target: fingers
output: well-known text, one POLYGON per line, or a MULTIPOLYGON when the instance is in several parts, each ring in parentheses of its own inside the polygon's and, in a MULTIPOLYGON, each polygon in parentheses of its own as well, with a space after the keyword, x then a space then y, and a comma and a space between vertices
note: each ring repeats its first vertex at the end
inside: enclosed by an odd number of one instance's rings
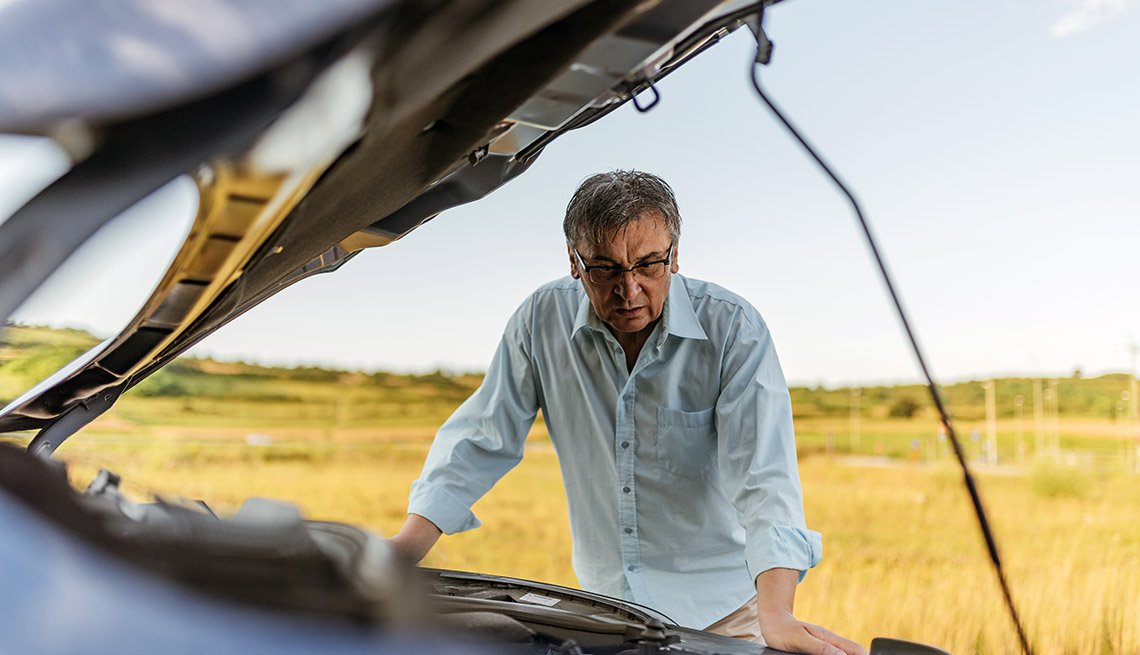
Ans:
POLYGON ((858 643, 838 635, 820 626, 796 620, 788 613, 784 616, 771 617, 761 623, 761 633, 767 644, 773 648, 789 652, 807 655, 867 655, 867 651, 858 643))
POLYGON ((769 646, 784 651, 806 655, 866 655, 865 651, 858 650, 860 645, 844 639, 818 626, 797 621, 792 621, 787 624, 781 625, 772 630, 762 630, 763 637, 769 646), (840 646, 832 642, 833 639, 838 639, 854 646, 856 650, 846 651, 840 646), (831 637, 825 639, 825 633, 831 637))
POLYGON ((819 626, 811 624, 803 624, 808 633, 817 639, 825 643, 831 649, 822 651, 828 655, 867 655, 867 650, 860 644, 819 626))
POLYGON ((781 646, 781 648, 789 651, 806 655, 845 655, 843 651, 835 646, 813 635, 809 632, 805 630, 799 639, 788 645, 781 646))

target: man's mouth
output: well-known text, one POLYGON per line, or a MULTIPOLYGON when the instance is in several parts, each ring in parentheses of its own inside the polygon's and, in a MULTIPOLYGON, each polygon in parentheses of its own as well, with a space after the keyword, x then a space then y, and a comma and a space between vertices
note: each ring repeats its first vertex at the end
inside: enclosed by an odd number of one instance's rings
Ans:
POLYGON ((627 309, 623 308, 616 308, 614 312, 623 317, 628 317, 633 316, 639 313, 644 307, 636 307, 627 309))

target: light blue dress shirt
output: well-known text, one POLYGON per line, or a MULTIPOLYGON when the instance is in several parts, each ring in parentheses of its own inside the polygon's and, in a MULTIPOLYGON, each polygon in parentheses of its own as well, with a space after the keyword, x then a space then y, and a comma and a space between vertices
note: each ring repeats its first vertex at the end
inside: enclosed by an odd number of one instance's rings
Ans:
POLYGON ((569 277, 544 285, 529 297, 511 318, 482 385, 440 428, 409 499, 409 512, 424 516, 448 535, 480 526, 470 507, 521 459, 526 436, 540 408, 559 459, 567 495, 573 543, 573 567, 584 589, 654 607, 685 627, 706 627, 737 609, 755 595, 754 577, 773 567, 806 570, 820 561, 821 535, 806 529, 797 467, 789 393, 767 327, 757 311, 747 301, 716 285, 673 275, 662 316, 629 372, 623 350, 592 309, 580 282, 569 277))

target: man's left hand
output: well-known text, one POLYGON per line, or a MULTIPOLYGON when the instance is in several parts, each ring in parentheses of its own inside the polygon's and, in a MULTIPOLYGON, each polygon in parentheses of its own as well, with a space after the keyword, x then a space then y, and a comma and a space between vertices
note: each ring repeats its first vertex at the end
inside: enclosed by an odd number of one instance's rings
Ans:
POLYGON ((758 617, 762 636, 767 645, 776 649, 807 655, 867 655, 866 649, 858 643, 838 635, 820 626, 800 621, 795 618, 792 611, 799 572, 791 569, 774 568, 761 573, 756 579, 758 617))
POLYGON ((867 655, 866 649, 861 645, 820 626, 796 620, 790 613, 778 613, 760 617, 761 631, 766 644, 773 648, 794 653, 802 653, 806 655, 867 655))

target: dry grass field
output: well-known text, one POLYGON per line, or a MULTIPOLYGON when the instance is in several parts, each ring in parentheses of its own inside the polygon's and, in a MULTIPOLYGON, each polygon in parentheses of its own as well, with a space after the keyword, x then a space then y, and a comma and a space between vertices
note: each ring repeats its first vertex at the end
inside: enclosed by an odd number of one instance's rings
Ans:
MULTIPOLYGON (((179 360, 145 382, 58 451, 81 489, 101 466, 120 473, 127 492, 141 500, 154 493, 202 499, 224 515, 252 495, 296 502, 309 517, 346 521, 389 535, 403 523, 409 486, 418 474, 434 429, 479 383, 480 375, 359 373, 311 368, 288 369, 191 359, 179 360)), ((796 614, 865 642, 881 634, 936 644, 955 653, 1016 653, 1016 642, 961 480, 920 387, 910 386, 853 389, 793 388, 801 472, 809 525, 824 534, 824 560, 802 583, 796 614), (857 395, 861 404, 854 426, 849 405, 857 395)), ((1011 582, 1037 654, 1140 654, 1140 467, 1134 429, 1126 420, 1128 375, 1048 381, 1058 400, 1052 448, 1046 448, 1032 412, 1033 381, 1016 377, 996 381, 999 467, 981 467, 977 476, 1011 582)), ((425 564, 530 578, 574 586, 564 494, 555 457, 540 421, 529 440, 528 457, 475 507, 485 527, 442 540, 425 564)), ((0 399, 13 397, 97 341, 82 332, 25 327, 8 329, 0 345, 0 399)), ((970 460, 984 460, 985 410, 980 382, 952 384, 944 389, 970 460)))
MULTIPOLYGON (((809 525, 825 534, 825 560, 801 584, 796 613, 867 643, 875 636, 886 635, 932 643, 956 653, 1015 653, 1016 643, 958 472, 946 464, 835 456, 812 450, 801 456, 801 468, 809 525)), ((1140 476, 1111 466, 1087 470, 1055 464, 979 473, 979 480, 1017 598, 1038 653, 1140 653, 1140 476)), ((388 535, 402 523, 409 484, 418 475, 431 430, 404 427, 385 431, 328 435, 296 433, 288 443, 254 446, 232 439, 127 437, 104 434, 79 436, 58 453, 71 464, 73 479, 82 486, 101 465, 123 474, 125 489, 140 498, 155 492, 205 499, 220 512, 233 511, 246 496, 264 496, 293 500, 311 517, 349 521, 388 535)), ((569 564, 570 539, 557 461, 541 431, 532 436, 526 459, 475 508, 485 527, 443 540, 426 561, 428 565, 490 572, 577 586, 569 564)))

